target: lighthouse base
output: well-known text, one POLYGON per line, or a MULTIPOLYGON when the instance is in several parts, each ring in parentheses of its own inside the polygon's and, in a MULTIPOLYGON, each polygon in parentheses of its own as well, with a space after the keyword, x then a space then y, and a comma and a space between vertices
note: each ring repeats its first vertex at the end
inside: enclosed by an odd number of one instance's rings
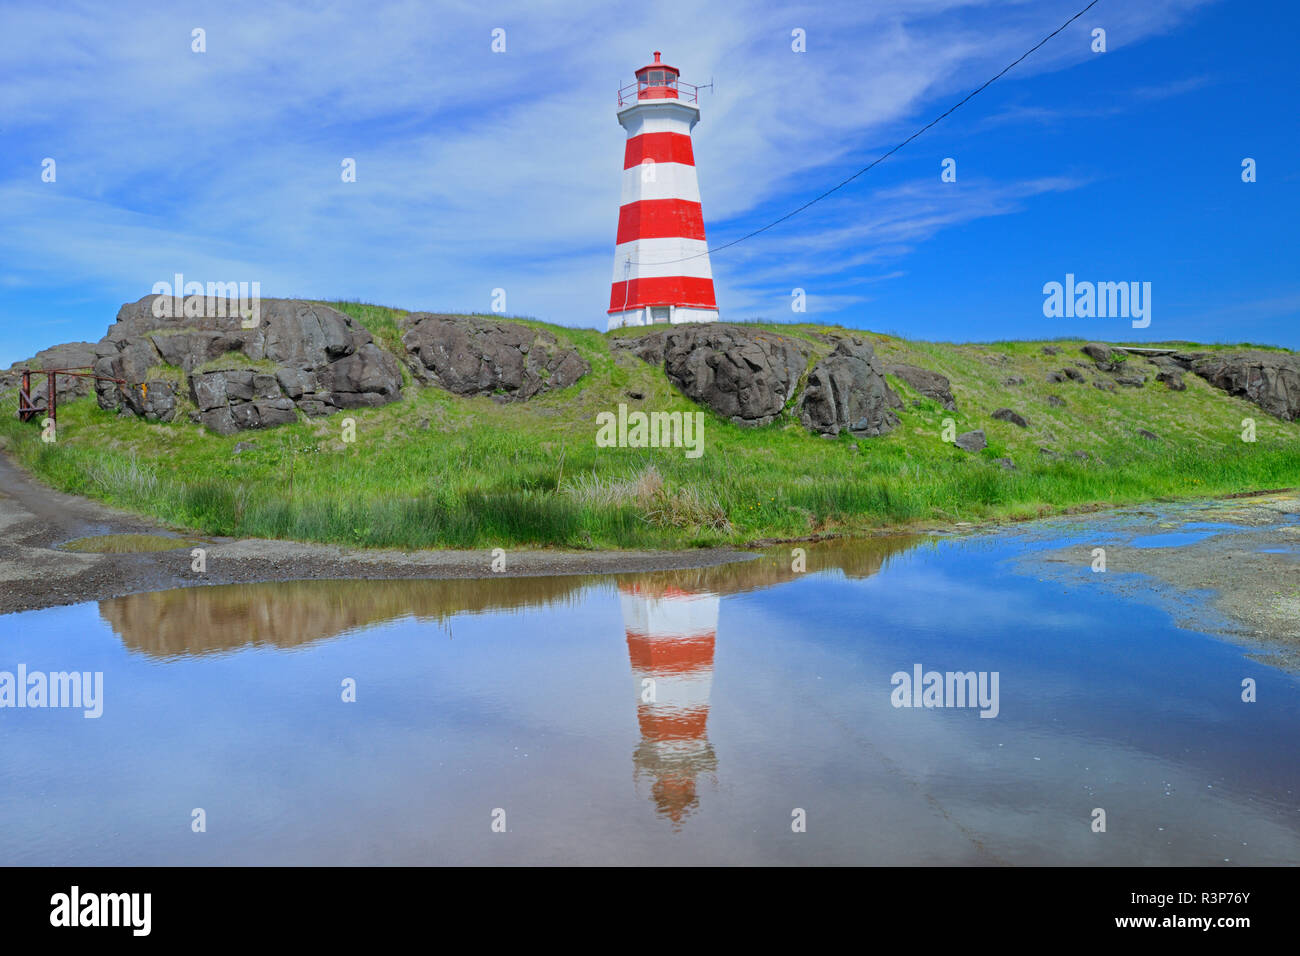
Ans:
POLYGON ((607 330, 611 330, 624 327, 664 324, 681 324, 695 322, 713 322, 719 319, 719 310, 684 306, 646 306, 609 313, 607 330))

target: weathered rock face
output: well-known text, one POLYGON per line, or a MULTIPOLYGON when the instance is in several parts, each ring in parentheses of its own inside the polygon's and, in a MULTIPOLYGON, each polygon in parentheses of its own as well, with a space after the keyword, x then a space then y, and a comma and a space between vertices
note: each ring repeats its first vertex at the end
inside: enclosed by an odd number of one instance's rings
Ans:
POLYGON ((1193 372, 1214 386, 1231 394, 1245 398, 1276 417, 1291 421, 1300 419, 1300 357, 1292 353, 1240 352, 1191 355, 1176 354, 1175 358, 1184 360, 1193 372))
POLYGON ((1118 365, 1114 351, 1111 347, 1101 343, 1087 343, 1081 348, 1082 352, 1093 359, 1098 369, 1104 371, 1113 371, 1117 369, 1118 365))
MULTIPOLYGON (((545 391, 569 387, 590 371, 590 364, 573 348, 562 346, 552 334, 519 323, 462 316, 413 313, 402 322, 402 341, 407 350, 406 362, 417 379, 460 395, 489 395, 502 400, 526 400, 545 391)), ((358 375, 364 378, 364 370, 353 366, 358 375)))
POLYGON ((1165 384, 1168 389, 1172 391, 1185 391, 1187 387, 1183 379, 1181 372, 1171 369, 1162 369, 1156 376, 1157 381, 1165 384))
POLYGON ((289 423, 297 420, 294 401, 283 394, 276 376, 247 369, 229 369, 190 373, 188 377, 190 396, 197 407, 196 420, 220 434, 231 434, 239 430, 260 428, 289 423))
POLYGON ((142 383, 142 387, 125 390, 122 397, 124 405, 133 413, 149 421, 158 421, 169 422, 175 419, 178 410, 176 402, 176 388, 173 383, 163 380, 152 380, 142 383))
POLYGON ((987 440, 983 430, 974 430, 957 435, 954 443, 959 449, 972 453, 978 452, 987 447, 987 440))
POLYGON ((309 415, 329 414, 342 409, 385 404, 400 398, 401 372, 397 359, 374 344, 370 333, 343 314, 323 305, 296 300, 263 299, 253 328, 243 328, 244 319, 227 299, 183 300, 151 295, 123 306, 104 339, 93 346, 95 374, 125 381, 125 386, 104 380, 95 385, 100 407, 169 422, 176 414, 175 389, 168 381, 146 381, 150 369, 166 364, 184 371, 189 393, 197 408, 191 418, 222 434, 297 421, 297 408, 309 415), (274 365, 266 371, 249 369, 251 363, 274 365))
POLYGON ((806 428, 834 437, 843 429, 858 437, 872 437, 887 433, 898 424, 898 419, 891 409, 901 407, 902 402, 885 381, 882 368, 869 342, 855 338, 840 339, 833 353, 822 360, 813 368, 798 406, 801 421, 806 428))
POLYGON ((808 347, 795 339, 767 331, 732 325, 710 323, 703 325, 685 325, 636 337, 614 338, 613 347, 627 349, 652 364, 662 365, 668 378, 690 398, 707 406, 739 425, 756 426, 772 423, 790 400, 807 365, 808 347))
MULTIPOLYGON (((951 389, 949 380, 941 374, 915 366, 898 364, 885 367, 888 373, 901 379, 921 394, 940 402, 950 411, 955 411, 957 407, 951 389)), ((1016 384, 1023 384, 1023 378, 1016 384)))

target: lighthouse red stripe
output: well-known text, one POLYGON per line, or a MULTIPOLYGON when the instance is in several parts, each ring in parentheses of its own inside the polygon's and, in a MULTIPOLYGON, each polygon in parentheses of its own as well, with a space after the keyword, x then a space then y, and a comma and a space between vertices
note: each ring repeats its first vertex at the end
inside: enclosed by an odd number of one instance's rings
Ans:
POLYGON ((680 276, 634 279, 629 282, 616 282, 612 284, 609 313, 651 305, 673 305, 711 309, 717 309, 712 279, 680 276))
POLYGON ((637 669, 653 671, 657 673, 677 673, 710 668, 713 664, 714 648, 714 635, 711 631, 705 636, 693 639, 650 638, 629 632, 627 639, 632 666, 637 669))
POLYGON ((638 239, 679 238, 702 240, 706 238, 700 202, 678 199, 637 200, 620 207, 616 245, 638 239))
POLYGON ((647 159, 657 163, 677 163, 694 166, 692 144, 690 136, 686 134, 666 132, 640 134, 627 140, 625 150, 625 169, 638 165, 647 159))
POLYGON ((707 706, 697 709, 664 711, 641 705, 638 708, 638 723, 643 737, 650 740, 661 741, 701 739, 706 736, 708 712, 707 706))

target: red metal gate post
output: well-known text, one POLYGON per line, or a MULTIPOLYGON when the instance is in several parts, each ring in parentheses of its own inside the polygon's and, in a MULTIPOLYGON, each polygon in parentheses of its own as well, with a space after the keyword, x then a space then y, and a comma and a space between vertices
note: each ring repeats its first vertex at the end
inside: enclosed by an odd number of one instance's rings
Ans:
POLYGON ((56 381, 57 373, 50 371, 47 375, 47 385, 48 399, 47 404, 48 416, 53 424, 57 427, 56 381))

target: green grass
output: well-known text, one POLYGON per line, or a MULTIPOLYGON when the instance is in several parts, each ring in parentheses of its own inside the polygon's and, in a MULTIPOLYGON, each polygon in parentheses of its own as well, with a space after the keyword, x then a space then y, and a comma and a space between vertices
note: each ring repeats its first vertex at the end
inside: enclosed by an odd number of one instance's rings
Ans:
MULTIPOLYGON (((523 403, 501 404, 486 398, 463 399, 408 383, 401 402, 223 438, 186 421, 156 425, 102 411, 89 398, 61 406, 59 442, 43 444, 37 428, 6 415, 0 429, 13 454, 42 480, 203 534, 275 537, 376 547, 680 547, 968 521, 1021 520, 1065 511, 1169 498, 1202 497, 1300 484, 1300 424, 1275 420, 1254 405, 1225 395, 1188 373, 1186 392, 1169 392, 1141 357, 1128 362, 1149 376, 1147 388, 1104 392, 1086 383, 1047 384, 1046 373, 1084 359, 1076 341, 1056 341, 1063 352, 1046 357, 1036 341, 961 345, 912 341, 867 333, 884 361, 914 363, 950 377, 959 410, 955 414, 890 378, 904 402, 897 430, 878 439, 823 439, 788 419, 760 429, 741 429, 682 397, 658 370, 609 347, 606 334, 528 321, 578 349, 593 368, 576 386, 523 403), (705 413, 705 454, 690 460, 678 449, 597 448, 595 416, 622 402, 635 409, 705 413), (984 428, 990 447, 976 456, 960 452, 939 437, 949 417, 958 431, 984 428), (1005 405, 1029 418, 1028 430, 988 417, 1005 405), (1257 442, 1241 442, 1242 418, 1257 421, 1257 442), (356 419, 356 442, 341 441, 341 422, 356 419), (1018 470, 1006 471, 992 459, 1013 458, 1018 470), (254 441, 256 448, 233 455, 239 441, 254 441), (1141 440, 1138 429, 1154 431, 1160 442, 1141 440), (1051 394, 1065 399, 1064 408, 1047 404, 1051 394), (1060 459, 1040 455, 1039 446, 1059 452, 1060 459)), ((329 303, 360 320, 381 344, 393 348, 402 312, 366 303, 329 303)), ((816 335, 832 329, 811 324, 771 325, 773 331, 803 338, 821 355, 831 348, 816 335)))

